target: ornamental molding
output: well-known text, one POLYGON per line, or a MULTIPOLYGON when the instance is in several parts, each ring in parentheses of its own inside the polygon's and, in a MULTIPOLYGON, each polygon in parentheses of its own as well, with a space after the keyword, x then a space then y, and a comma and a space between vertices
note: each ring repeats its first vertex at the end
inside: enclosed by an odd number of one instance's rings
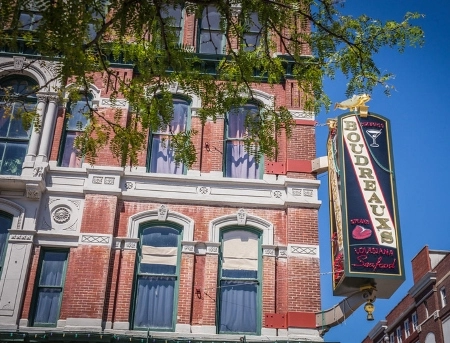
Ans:
POLYGON ((10 232, 15 229, 16 230, 21 230, 23 229, 23 225, 25 213, 25 209, 21 206, 12 201, 1 198, 0 199, 0 210, 9 214, 12 215, 12 223, 10 232))
POLYGON ((103 245, 110 246, 112 241, 112 235, 100 234, 81 234, 79 243, 85 245, 103 245))
POLYGON ((211 194, 211 188, 206 186, 201 186, 197 187, 197 193, 201 195, 207 195, 211 194))
POLYGON ((220 242, 220 232, 221 230, 230 226, 243 226, 252 228, 258 230, 262 233, 262 245, 273 245, 273 224, 265 219, 252 215, 248 213, 243 209, 239 209, 236 214, 227 215, 215 219, 210 222, 209 227, 209 240, 212 242, 220 242))
POLYGON ((112 100, 109 98, 101 98, 100 103, 100 107, 104 107, 121 108, 123 109, 128 108, 129 104, 127 100, 123 99, 118 99, 112 100))
POLYGON ((13 61, 14 69, 17 70, 22 70, 24 66, 24 61, 25 63, 26 58, 22 56, 13 56, 13 61))
POLYGON ((141 225, 145 225, 152 222, 159 221, 163 219, 164 222, 177 224, 183 228, 182 233, 183 234, 182 241, 193 241, 194 225, 194 220, 188 217, 183 214, 173 211, 169 210, 168 206, 162 205, 157 209, 151 210, 138 213, 133 215, 129 218, 128 227, 127 237, 132 238, 138 238, 139 229, 141 225))
POLYGON ((9 239, 7 239, 11 242, 27 242, 31 243, 33 240, 34 235, 32 234, 11 234, 10 232, 9 239))
POLYGON ((73 233, 79 231, 79 226, 82 216, 82 200, 54 197, 49 197, 47 203, 42 212, 41 219, 41 225, 37 228, 43 231, 65 233, 73 233))
POLYGON ((287 258, 288 254, 287 253, 287 246, 278 246, 276 250, 277 254, 277 257, 280 258, 287 258))
POLYGON ((181 242, 182 248, 182 253, 189 253, 194 254, 195 252, 195 248, 196 242, 187 242, 183 241, 181 242))
POLYGON ((205 243, 206 247, 206 254, 218 255, 219 253, 219 248, 221 244, 216 242, 207 242, 205 243))
POLYGON ((268 256, 275 257, 276 255, 276 246, 272 245, 264 245, 262 246, 263 252, 263 256, 268 256))
POLYGON ((312 121, 315 120, 315 116, 313 112, 298 110, 289 110, 294 120, 295 119, 312 120, 312 121))
POLYGON ((319 258, 319 246, 317 245, 307 245, 293 244, 289 244, 288 247, 288 256, 301 257, 310 257, 319 258))

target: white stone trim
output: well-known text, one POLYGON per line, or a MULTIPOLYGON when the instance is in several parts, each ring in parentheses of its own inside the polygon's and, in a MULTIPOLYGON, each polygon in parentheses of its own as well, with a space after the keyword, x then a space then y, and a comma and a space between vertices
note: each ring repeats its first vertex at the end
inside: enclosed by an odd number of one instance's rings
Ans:
POLYGON ((182 241, 181 244, 182 249, 182 253, 184 253, 195 254, 195 250, 196 242, 188 241, 182 241))
POLYGON ((288 247, 286 246, 278 246, 277 249, 277 258, 287 258, 288 255, 287 252, 288 247))
POLYGON ((306 111, 302 110, 289 110, 294 120, 297 119, 308 120, 312 121, 315 120, 315 116, 313 112, 306 111))
POLYGON ((272 245, 262 245, 263 255, 263 256, 267 256, 274 257, 276 256, 276 246, 272 245))
POLYGON ((9 232, 8 242, 20 242, 27 243, 25 242, 32 243, 33 241, 34 236, 36 233, 36 231, 28 230, 22 230, 10 229, 9 232))
POLYGON ((226 215, 215 219, 210 222, 209 227, 209 240, 212 242, 220 242, 220 230, 226 227, 231 226, 245 226, 253 228, 261 231, 262 235, 262 245, 273 245, 273 224, 266 220, 256 216, 249 214, 244 210, 240 209, 236 214, 226 215), (243 220, 244 215, 245 219, 243 220))
POLYGON ((294 244, 288 244, 288 248, 287 252, 288 256, 301 257, 308 257, 319 258, 319 246, 317 245, 294 244))
POLYGON ((9 200, 3 199, 5 198, 0 198, 0 210, 9 214, 13 216, 12 221, 11 229, 20 230, 24 229, 23 228, 24 219, 25 213, 25 209, 16 203, 9 200))
POLYGON ((106 234, 92 233, 86 234, 88 233, 83 233, 81 234, 80 235, 79 244, 82 245, 99 245, 111 247, 112 246, 113 238, 111 234, 106 234))
POLYGON ((206 247, 206 254, 214 255, 218 255, 219 253, 219 248, 221 244, 218 242, 207 242, 205 243, 206 247))
POLYGON ((157 221, 166 222, 170 225, 170 222, 183 226, 183 234, 182 241, 193 241, 194 225, 194 220, 180 213, 174 211, 170 211, 166 206, 162 205, 159 209, 146 211, 138 213, 133 215, 129 218, 128 227, 128 232, 127 236, 131 238, 138 238, 139 229, 140 225, 146 222, 151 221, 157 221), (161 220, 160 209, 167 209, 167 215, 165 216, 165 220, 161 220))

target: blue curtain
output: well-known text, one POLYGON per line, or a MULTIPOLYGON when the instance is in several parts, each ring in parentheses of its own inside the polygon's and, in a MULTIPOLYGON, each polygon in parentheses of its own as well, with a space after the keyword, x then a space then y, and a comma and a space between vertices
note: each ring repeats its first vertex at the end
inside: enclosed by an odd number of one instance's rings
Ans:
POLYGON ((138 278, 137 289, 136 304, 135 308, 134 323, 134 328, 172 328, 173 324, 173 311, 174 299, 175 277, 155 277, 141 276, 138 278))
POLYGON ((34 323, 45 324, 56 324, 58 318, 61 300, 62 290, 62 286, 64 275, 64 268, 67 257, 67 252, 53 251, 45 251, 43 258, 39 278, 34 323))
POLYGON ((36 312, 34 320, 34 323, 51 324, 56 324, 58 318, 60 303, 61 290, 52 288, 41 288, 38 292, 36 307, 36 312))
POLYGON ((221 283, 220 316, 219 329, 221 333, 226 332, 257 333, 257 282, 233 281, 222 281, 221 283))

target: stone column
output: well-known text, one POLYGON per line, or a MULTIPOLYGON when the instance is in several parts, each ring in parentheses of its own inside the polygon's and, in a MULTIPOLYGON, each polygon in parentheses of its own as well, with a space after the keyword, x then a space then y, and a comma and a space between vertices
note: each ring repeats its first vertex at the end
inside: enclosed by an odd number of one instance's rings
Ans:
MULTIPOLYGON (((34 161, 36 158, 41 137, 41 133, 42 127, 38 132, 33 127, 31 133, 28 147, 28 151, 23 165, 24 168, 29 167, 34 167, 34 161)), ((37 116, 39 117, 39 121, 42 125, 44 117, 45 109, 46 109, 47 97, 42 94, 38 94, 37 97, 38 100, 36 110, 37 116)))
POLYGON ((42 137, 38 155, 35 161, 42 162, 48 162, 48 158, 49 150, 50 145, 53 140, 55 120, 57 112, 58 96, 52 95, 53 96, 48 96, 49 100, 49 104, 47 110, 44 121, 41 135, 42 137))

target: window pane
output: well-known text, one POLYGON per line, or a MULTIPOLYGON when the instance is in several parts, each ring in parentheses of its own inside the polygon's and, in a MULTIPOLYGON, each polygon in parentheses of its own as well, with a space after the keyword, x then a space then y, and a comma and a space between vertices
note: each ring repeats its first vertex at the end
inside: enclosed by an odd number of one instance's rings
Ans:
POLYGON ((250 154, 246 151, 242 142, 236 141, 228 141, 226 147, 226 169, 225 176, 228 177, 242 178, 251 179, 255 179, 259 178, 259 165, 256 161, 255 156, 250 154))
POLYGON ((221 20, 220 14, 214 6, 207 6, 203 11, 201 23, 201 28, 204 29, 216 30, 220 30, 220 18, 221 20))
POLYGON ((254 118, 258 114, 259 110, 258 106, 251 104, 249 104, 244 106, 237 108, 232 109, 227 115, 227 138, 243 138, 246 132, 245 129, 245 123, 247 116, 254 118))
POLYGON ((165 22, 171 26, 174 27, 181 27, 182 15, 182 9, 179 5, 175 8, 172 6, 166 6, 168 7, 164 7, 161 13, 161 17, 167 19, 165 22))
POLYGON ((150 165, 150 172, 158 173, 175 174, 182 174, 183 168, 183 163, 176 164, 174 156, 174 151, 170 147, 170 141, 168 137, 157 135, 153 135, 152 140, 151 156, 150 165))
POLYGON ((219 32, 209 31, 205 31, 200 34, 200 53, 218 54, 222 54, 223 52, 223 33, 219 32))
POLYGON ((36 312, 34 320, 34 324, 56 324, 58 318, 60 303, 61 289, 47 288, 41 288, 38 292, 36 307, 36 312))
POLYGON ((39 286, 62 286, 63 277, 64 269, 65 262, 67 258, 67 253, 65 252, 46 251, 43 258, 40 277, 39 286))
POLYGON ((228 281, 222 281, 220 292, 221 297, 220 304, 220 325, 219 329, 220 333, 227 332, 257 333, 257 284, 254 282, 228 281))
POLYGON ((0 212, 0 270, 1 272, 3 261, 3 257, 6 250, 8 234, 8 231, 11 227, 12 223, 12 219, 10 216, 4 215, 0 212))
POLYGON ((63 154, 61 162, 61 166, 64 167, 81 167, 81 160, 77 155, 78 151, 74 146, 74 141, 78 133, 74 132, 67 132, 63 148, 63 154))
POLYGON ((172 328, 173 324, 174 288, 175 290, 175 278, 167 278, 140 276, 138 279, 135 311, 134 316, 134 328, 172 328))
POLYGON ((67 130, 83 131, 87 124, 88 120, 84 114, 90 112, 89 103, 84 99, 78 101, 70 107, 70 115, 66 125, 67 130))
POLYGON ((4 175, 20 175, 22 171, 22 165, 26 154, 27 148, 27 143, 4 143, 3 161, 2 161, 0 174, 4 175))

